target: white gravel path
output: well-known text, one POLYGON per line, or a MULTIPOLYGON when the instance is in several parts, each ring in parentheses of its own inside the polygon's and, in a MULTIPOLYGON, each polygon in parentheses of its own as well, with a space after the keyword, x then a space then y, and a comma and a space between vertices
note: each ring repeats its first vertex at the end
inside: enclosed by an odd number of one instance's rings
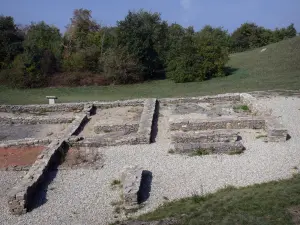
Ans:
MULTIPOLYGON (((212 192, 227 185, 243 186, 291 177, 295 171, 293 167, 300 167, 300 98, 292 97, 276 97, 271 99, 259 99, 262 103, 273 109, 273 115, 287 127, 292 138, 286 143, 265 143, 260 139, 255 139, 255 132, 247 132, 242 135, 244 144, 247 149, 244 154, 231 156, 227 155, 215 155, 200 157, 192 157, 168 154, 167 132, 162 131, 166 128, 168 116, 160 117, 157 143, 149 145, 114 147, 100 150, 105 156, 105 167, 100 170, 90 170, 84 169, 60 171, 48 190, 47 203, 25 215, 18 217, 8 214, 6 200, 1 193, 0 198, 0 224, 58 224, 107 224, 114 219, 113 207, 109 203, 119 199, 119 192, 112 190, 110 184, 113 179, 118 179, 124 166, 137 164, 153 173, 152 190, 147 206, 139 212, 143 213, 154 209, 165 201, 162 197, 166 197, 172 200, 197 194, 212 192)), ((0 177, 1 190, 6 179, 15 179, 15 175, 1 172, 0 177)))

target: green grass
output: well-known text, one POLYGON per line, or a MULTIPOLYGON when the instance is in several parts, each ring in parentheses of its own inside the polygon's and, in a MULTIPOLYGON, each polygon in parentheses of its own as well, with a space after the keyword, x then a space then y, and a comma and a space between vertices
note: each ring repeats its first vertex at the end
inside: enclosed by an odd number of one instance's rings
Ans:
POLYGON ((203 156, 207 155, 212 154, 213 150, 207 149, 198 149, 192 153, 191 156, 203 156))
POLYGON ((190 198, 182 199, 174 202, 166 203, 153 212, 142 216, 138 219, 150 221, 168 218, 175 218, 179 220, 181 224, 195 224, 199 225, 203 224, 208 225, 239 224, 248 225, 246 224, 264 225, 271 224, 286 225, 293 224, 291 216, 288 211, 289 207, 300 206, 300 176, 298 175, 291 179, 257 185, 241 188, 228 187, 217 192, 217 193, 204 196, 193 196, 190 198))
POLYGON ((234 106, 234 110, 241 110, 246 111, 250 111, 249 107, 246 105, 236 105, 238 106, 234 106))
POLYGON ((149 97, 166 97, 195 96, 233 92, 238 92, 281 89, 299 90, 300 84, 300 36, 294 38, 266 46, 267 49, 264 53, 259 51, 263 48, 231 55, 228 65, 232 71, 232 75, 221 78, 217 78, 203 82, 198 82, 177 84, 169 80, 161 80, 146 82, 142 84, 129 85, 101 86, 66 88, 49 88, 37 89, 15 90, 0 86, 0 104, 30 104, 47 103, 45 96, 54 95, 58 97, 60 102, 71 102, 101 100, 108 100, 127 99, 149 97))
POLYGON ((116 179, 111 182, 111 186, 116 186, 121 185, 121 181, 116 179))

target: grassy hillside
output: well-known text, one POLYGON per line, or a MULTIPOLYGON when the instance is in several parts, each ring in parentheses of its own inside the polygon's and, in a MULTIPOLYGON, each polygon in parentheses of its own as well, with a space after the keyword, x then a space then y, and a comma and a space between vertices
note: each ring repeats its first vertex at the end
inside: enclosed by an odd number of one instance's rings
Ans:
POLYGON ((256 185, 238 189, 231 187, 221 190, 214 194, 210 194, 203 197, 196 195, 190 198, 184 199, 169 203, 146 215, 140 217, 141 220, 158 220, 166 218, 175 218, 181 221, 179 224, 216 225, 249 224, 274 224, 283 225, 294 224, 292 216, 294 214, 298 215, 300 207, 300 177, 298 175, 289 180, 285 180, 256 185))
POLYGON ((203 82, 197 82, 180 84, 176 84, 169 80, 152 81, 141 84, 117 86, 99 87, 54 88, 15 90, 0 86, 0 104, 17 104, 46 103, 45 95, 54 95, 58 96, 60 102, 88 101, 95 100, 111 100, 135 98, 148 97, 166 97, 189 96, 194 96, 232 92, 279 89, 300 89, 300 36, 294 38, 266 46, 266 51, 260 52, 262 48, 231 55, 228 65, 231 69, 232 75, 222 78, 218 78, 203 82))

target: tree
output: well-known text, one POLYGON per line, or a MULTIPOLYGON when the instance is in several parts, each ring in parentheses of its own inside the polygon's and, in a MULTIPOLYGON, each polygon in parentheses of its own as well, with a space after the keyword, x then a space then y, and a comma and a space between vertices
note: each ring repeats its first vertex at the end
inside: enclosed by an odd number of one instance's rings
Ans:
POLYGON ((141 10, 137 12, 131 12, 130 10, 128 14, 123 21, 118 21, 117 26, 117 45, 121 48, 127 49, 129 54, 138 59, 146 75, 146 78, 150 78, 154 77, 154 73, 156 69, 161 68, 163 63, 158 54, 163 54, 166 38, 166 23, 161 22, 160 14, 156 13, 152 13, 141 10))
POLYGON ((88 40, 89 38, 90 33, 98 32, 100 30, 100 26, 92 19, 91 11, 86 9, 76 9, 73 13, 73 17, 69 20, 71 20, 71 24, 67 25, 67 30, 65 33, 65 47, 67 52, 70 53, 86 47, 90 44, 88 40))
POLYGON ((185 30, 184 34, 180 32, 176 41, 176 44, 172 45, 169 56, 170 56, 167 69, 167 76, 177 82, 182 82, 201 81, 215 77, 225 75, 224 70, 225 65, 229 59, 228 54, 228 36, 227 31, 224 31, 220 28, 214 28, 207 26, 200 31, 194 34, 185 30))
POLYGON ((54 26, 50 26, 43 22, 35 24, 31 24, 28 28, 23 44, 24 52, 17 57, 12 64, 12 68, 7 72, 9 81, 12 86, 23 88, 29 88, 45 86, 47 82, 48 75, 50 75, 59 69, 61 50, 62 43, 61 36, 58 29, 54 26))
POLYGON ((0 14, 0 70, 3 69, 7 68, 14 58, 17 55, 21 53, 23 49, 22 46, 22 42, 24 39, 24 35, 18 27, 14 24, 14 19, 11 17, 1 16, 0 14))
POLYGON ((124 84, 140 82, 144 79, 141 65, 139 63, 138 59, 128 53, 128 50, 118 47, 116 48, 107 50, 102 60, 103 62, 104 72, 108 78, 109 79, 114 83, 119 84, 124 84))
POLYGON ((75 10, 71 19, 71 23, 67 26, 67 30, 64 36, 64 62, 63 66, 64 70, 69 71, 86 71, 97 72, 100 70, 99 59, 101 56, 102 50, 104 43, 104 35, 100 29, 100 25, 95 22, 92 17, 90 10, 82 9, 75 10))

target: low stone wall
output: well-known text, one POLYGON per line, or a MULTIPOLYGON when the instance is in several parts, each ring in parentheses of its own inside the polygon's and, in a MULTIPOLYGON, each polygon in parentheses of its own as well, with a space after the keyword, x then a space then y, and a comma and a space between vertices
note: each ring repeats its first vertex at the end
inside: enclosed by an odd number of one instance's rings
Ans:
POLYGON ((265 127, 265 119, 261 118, 251 118, 247 117, 239 118, 216 118, 207 120, 199 119, 190 119, 180 118, 182 119, 177 118, 175 119, 171 117, 169 120, 170 126, 170 130, 172 131, 176 130, 189 131, 201 130, 222 129, 264 129, 265 127))
POLYGON ((87 115, 83 113, 81 114, 76 116, 75 120, 69 125, 65 133, 64 138, 67 139, 71 136, 73 135, 77 135, 81 129, 84 124, 89 120, 87 115))
POLYGON ((188 103, 211 103, 215 102, 232 101, 240 101, 240 94, 238 93, 230 93, 228 94, 223 94, 211 96, 194 97, 180 98, 165 98, 159 99, 159 102, 163 104, 169 104, 188 103))
POLYGON ((266 107, 266 106, 259 103, 258 102, 256 98, 251 95, 247 93, 241 93, 240 95, 240 99, 242 103, 243 104, 247 105, 251 111, 253 113, 260 116, 270 116, 272 112, 271 110, 266 107))
POLYGON ((58 104, 50 105, 46 104, 36 105, 0 105, 0 112, 4 112, 13 113, 17 112, 20 113, 27 113, 46 112, 77 112, 82 111, 84 107, 84 103, 64 103, 62 104, 58 104))
POLYGON ((101 109, 105 109, 118 107, 133 106, 143 106, 144 104, 145 99, 134 99, 132 100, 117 101, 109 102, 93 102, 93 105, 98 108, 101 109))
POLYGON ((198 151, 201 151, 206 150, 208 154, 238 154, 242 153, 245 149, 245 148, 240 141, 236 141, 238 142, 223 142, 203 143, 198 142, 182 143, 171 143, 169 152, 185 154, 197 154, 198 151))
POLYGON ((155 113, 156 106, 157 100, 153 98, 154 99, 146 99, 144 103, 144 107, 139 124, 139 128, 137 134, 139 137, 141 141, 141 144, 150 144, 151 140, 152 126, 155 113))
POLYGON ((235 130, 207 130, 209 131, 183 132, 181 131, 171 132, 171 142, 176 143, 181 143, 200 142, 204 143, 221 142, 234 142, 238 140, 238 132, 235 130))
POLYGON ((267 118, 266 121, 266 126, 265 130, 267 131, 268 139, 269 142, 283 142, 287 140, 288 136, 288 132, 286 128, 276 120, 273 118, 267 118))
POLYGON ((64 141, 55 140, 39 155, 37 159, 28 172, 23 178, 16 186, 12 188, 8 195, 8 203, 9 209, 12 214, 18 215, 26 213, 32 206, 32 202, 36 193, 41 185, 44 183, 47 178, 47 174, 53 165, 57 165, 60 161, 63 154, 64 156, 66 149, 66 142, 64 141))
POLYGON ((105 133, 115 132, 120 131, 124 131, 124 132, 129 134, 130 133, 135 133, 137 132, 139 128, 139 124, 138 123, 134 124, 112 125, 106 125, 99 123, 94 126, 94 131, 96 134, 105 133))
POLYGON ((74 147, 102 147, 115 146, 126 145, 130 145, 147 144, 144 138, 137 135, 127 135, 129 136, 115 137, 105 137, 85 138, 78 138, 77 140, 71 139, 70 140, 70 144, 74 147))
POLYGON ((142 176, 143 169, 141 167, 137 166, 126 166, 123 170, 121 174, 121 180, 123 193, 124 205, 125 208, 130 209, 137 207, 139 203, 138 200, 142 176))
POLYGON ((74 117, 56 117, 38 116, 35 116, 31 117, 0 117, 0 124, 25 124, 29 125, 42 124, 54 124, 71 123, 74 119, 74 117))
POLYGON ((43 139, 25 138, 26 139, 13 140, 1 141, 0 144, 0 148, 7 148, 15 146, 28 146, 41 145, 45 145, 50 144, 52 140, 47 138, 43 139))

